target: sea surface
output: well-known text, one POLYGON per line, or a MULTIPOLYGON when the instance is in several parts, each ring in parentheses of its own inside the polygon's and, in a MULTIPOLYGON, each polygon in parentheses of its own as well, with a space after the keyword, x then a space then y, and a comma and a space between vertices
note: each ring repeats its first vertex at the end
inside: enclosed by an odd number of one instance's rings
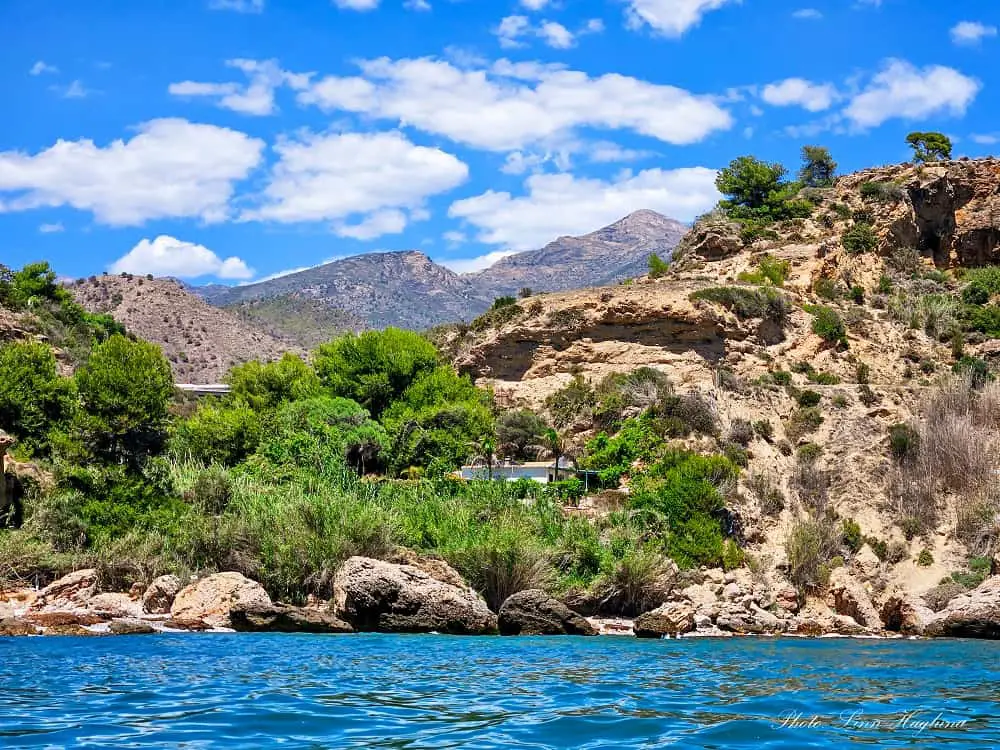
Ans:
POLYGON ((1000 641, 887 641, 836 639, 699 639, 644 641, 628 638, 461 638, 444 636, 179 634, 90 638, 0 638, 0 748, 574 748, 836 748, 845 747, 1000 748, 1000 641))

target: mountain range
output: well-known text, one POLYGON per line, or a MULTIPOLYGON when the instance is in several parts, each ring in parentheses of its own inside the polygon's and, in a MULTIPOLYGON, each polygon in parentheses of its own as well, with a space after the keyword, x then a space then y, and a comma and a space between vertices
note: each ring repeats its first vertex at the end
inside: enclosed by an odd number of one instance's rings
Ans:
POLYGON ((468 321, 487 310, 496 297, 516 294, 526 287, 535 292, 549 292, 609 284, 645 273, 649 253, 657 253, 666 260, 687 230, 686 225, 649 210, 639 210, 608 226, 580 237, 562 236, 540 249, 511 255, 483 271, 459 275, 419 251, 372 253, 350 257, 262 282, 234 287, 214 285, 190 289, 213 305, 233 309, 251 323, 264 300, 270 316, 263 327, 279 337, 297 316, 315 316, 318 307, 326 306, 337 312, 333 315, 346 328, 399 326, 418 330, 449 322, 468 321))

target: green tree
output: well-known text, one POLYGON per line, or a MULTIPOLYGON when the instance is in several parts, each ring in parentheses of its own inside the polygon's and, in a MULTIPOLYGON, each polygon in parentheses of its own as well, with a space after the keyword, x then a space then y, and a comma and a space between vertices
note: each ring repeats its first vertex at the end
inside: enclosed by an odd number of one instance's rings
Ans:
POLYGON ((457 374, 450 367, 440 366, 419 376, 397 401, 384 413, 382 421, 390 437, 390 461, 392 469, 398 473, 410 467, 427 467, 433 462, 443 468, 457 468, 469 457, 471 444, 477 444, 485 437, 493 435, 493 418, 490 406, 491 398, 489 393, 474 386, 468 378, 457 374))
POLYGON ((669 268, 669 264, 661 259, 656 253, 651 253, 648 258, 649 278, 655 279, 663 276, 669 268))
POLYGON ((827 148, 818 146, 803 146, 802 151, 802 165, 799 175, 799 180, 808 187, 827 187, 833 184, 837 168, 836 164, 827 148))
POLYGON ((171 450, 176 455, 193 459, 208 464, 217 463, 232 467, 238 464, 256 451, 262 436, 262 427, 260 415, 247 405, 238 402, 230 405, 204 404, 189 418, 177 424, 171 439, 171 450))
POLYGON ((767 163, 750 156, 741 156, 732 161, 729 166, 720 171, 715 182, 716 188, 728 198, 722 204, 724 208, 757 210, 767 207, 775 195, 781 190, 786 170, 782 165, 775 163, 767 163))
POLYGON ((314 366, 322 384, 334 395, 352 399, 366 408, 376 419, 422 375, 433 370, 438 362, 438 355, 433 345, 419 334, 394 328, 388 328, 383 331, 367 331, 359 335, 348 334, 318 347, 314 357, 314 366))
POLYGON ((913 132, 908 135, 906 140, 914 152, 914 161, 920 163, 948 160, 952 159, 952 141, 945 135, 938 132, 913 132))
POLYGON ((69 417, 73 402, 72 380, 58 376, 56 360, 50 348, 43 343, 11 343, 0 348, 0 427, 16 437, 31 451, 44 450, 50 431, 64 422, 69 417))
POLYGON ((568 447, 568 443, 564 435, 552 428, 548 428, 542 435, 543 440, 542 444, 545 451, 554 459, 554 477, 558 482, 559 478, 560 460, 567 455, 568 447))
POLYGON ((498 452, 501 456, 517 460, 526 460, 537 455, 546 426, 543 420, 531 410, 523 409, 505 412, 498 417, 496 427, 496 432, 498 452))
POLYGON ((52 302, 61 305, 73 302, 70 293, 58 283, 58 278, 47 262, 28 263, 21 270, 11 273, 3 291, 7 296, 6 303, 18 308, 37 305, 43 302, 52 302))
POLYGON ((253 361, 232 368, 225 379, 231 387, 231 400, 244 403, 255 410, 262 411, 276 408, 285 402, 315 397, 322 393, 322 385, 315 371, 299 357, 287 352, 279 361, 268 363, 253 361))
POLYGON ((173 392, 173 381, 169 365, 159 348, 150 343, 131 340, 121 335, 115 335, 95 347, 87 363, 76 372, 75 379, 83 410, 81 426, 85 444, 95 456, 111 463, 121 463, 136 466, 142 458, 159 451, 165 440, 169 401, 173 392))

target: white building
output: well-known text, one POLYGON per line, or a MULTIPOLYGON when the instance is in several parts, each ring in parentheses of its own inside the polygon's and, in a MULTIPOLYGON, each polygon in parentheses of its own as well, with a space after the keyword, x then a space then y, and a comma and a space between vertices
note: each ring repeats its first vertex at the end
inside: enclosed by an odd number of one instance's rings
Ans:
MULTIPOLYGON (((554 461, 537 461, 533 462, 514 463, 506 462, 494 464, 492 471, 493 479, 499 481, 516 481, 520 479, 528 479, 543 484, 556 481, 554 461)), ((463 466, 458 473, 464 480, 488 480, 489 472, 484 462, 463 466)), ((559 479, 568 479, 577 475, 571 461, 560 460, 559 479)))

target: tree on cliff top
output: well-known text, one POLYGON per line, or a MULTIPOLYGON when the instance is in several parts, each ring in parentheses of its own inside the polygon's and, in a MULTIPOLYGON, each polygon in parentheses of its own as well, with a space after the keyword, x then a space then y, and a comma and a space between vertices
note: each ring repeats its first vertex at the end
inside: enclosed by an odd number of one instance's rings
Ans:
POLYGON ((827 187, 833 184, 837 166, 827 148, 818 146, 803 146, 802 151, 802 157, 803 165, 799 174, 800 181, 808 187, 827 187))
POLYGON ((952 141, 945 135, 938 132, 912 132, 907 137, 907 142, 914 151, 914 161, 920 163, 948 160, 952 159, 952 141))

